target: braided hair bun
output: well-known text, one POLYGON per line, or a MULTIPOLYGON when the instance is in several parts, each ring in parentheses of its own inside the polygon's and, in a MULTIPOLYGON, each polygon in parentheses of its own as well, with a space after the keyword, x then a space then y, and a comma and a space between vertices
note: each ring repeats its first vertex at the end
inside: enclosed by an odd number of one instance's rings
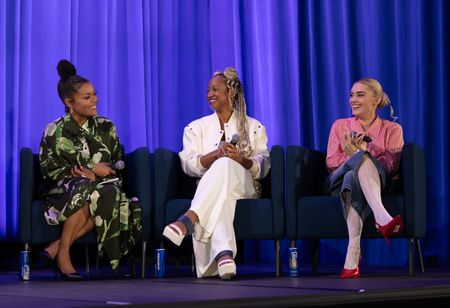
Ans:
POLYGON ((233 67, 229 67, 225 69, 224 74, 227 78, 231 79, 235 79, 238 78, 237 72, 235 68, 233 67))
POLYGON ((66 80, 70 78, 71 76, 76 75, 76 69, 74 65, 70 62, 68 60, 62 59, 64 60, 60 60, 57 66, 57 69, 58 73, 62 80, 66 80))
POLYGON ((227 85, 231 92, 233 97, 239 92, 243 90, 243 88, 241 82, 238 77, 237 70, 233 67, 229 67, 227 68, 226 68, 223 74, 226 77, 227 81, 227 85))

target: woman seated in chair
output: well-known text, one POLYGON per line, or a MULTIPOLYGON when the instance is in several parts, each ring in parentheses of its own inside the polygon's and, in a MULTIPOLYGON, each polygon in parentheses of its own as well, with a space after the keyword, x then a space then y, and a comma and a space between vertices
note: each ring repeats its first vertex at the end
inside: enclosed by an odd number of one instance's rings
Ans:
POLYGON ((233 223, 237 199, 260 197, 261 190, 258 180, 266 176, 270 167, 270 159, 267 145, 268 141, 265 128, 259 121, 247 116, 243 87, 234 68, 228 68, 223 72, 215 73, 209 81, 207 97, 210 106, 215 112, 192 122, 184 129, 183 148, 179 154, 183 171, 192 177, 201 177, 189 210, 176 221, 164 228, 163 235, 179 246, 185 235, 193 233, 193 245, 196 263, 197 276, 202 277, 219 275, 221 279, 229 279, 237 274, 234 259, 237 252, 233 223))
POLYGON ((114 124, 108 119, 97 115, 97 94, 92 84, 86 79, 76 74, 76 68, 66 60, 61 60, 57 67, 60 78, 58 85, 58 94, 65 107, 65 115, 47 125, 40 144, 40 164, 45 183, 40 190, 46 201, 44 216, 49 225, 63 224, 61 238, 51 243, 40 255, 49 262, 55 259, 59 275, 64 280, 81 280, 83 277, 77 273, 71 261, 69 250, 74 241, 95 228, 97 233, 99 255, 105 251, 114 270, 118 269, 120 257, 130 252, 140 233, 141 227, 140 208, 136 201, 129 201, 122 190, 120 173, 112 167, 122 160, 123 152, 114 124))
MULTIPOLYGON (((390 102, 388 96, 384 93, 380 84, 377 80, 370 78, 365 78, 354 83, 350 93, 349 103, 354 117, 336 120, 331 129, 328 143, 326 163, 328 169, 331 173, 328 178, 329 192, 332 195, 340 196, 349 234, 349 240, 345 262, 340 278, 358 278, 360 274, 360 241, 363 224, 371 210, 374 215, 377 230, 381 233, 389 244, 388 236, 401 231, 403 224, 401 216, 392 217, 385 208, 382 202, 381 193, 389 190, 390 179, 395 176, 400 162, 401 152, 404 144, 402 128, 399 124, 382 119, 376 113, 377 109, 387 106, 390 102)), ((391 117, 395 119, 391 105, 391 117)))

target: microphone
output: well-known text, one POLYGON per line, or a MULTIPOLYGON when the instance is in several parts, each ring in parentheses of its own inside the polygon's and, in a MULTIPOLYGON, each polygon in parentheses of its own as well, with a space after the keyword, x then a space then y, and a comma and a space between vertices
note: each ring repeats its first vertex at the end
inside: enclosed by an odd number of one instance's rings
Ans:
POLYGON ((117 161, 113 163, 110 163, 110 167, 115 170, 120 170, 124 169, 125 165, 124 161, 120 160, 117 161))
MULTIPOLYGON (((357 132, 353 130, 351 132, 350 130, 350 135, 352 138, 356 136, 357 137, 358 137, 363 134, 357 134, 357 132)), ((371 137, 367 136, 364 136, 363 138, 363 142, 364 141, 368 143, 372 141, 371 137)))
POLYGON ((237 134, 233 134, 232 139, 231 138, 230 144, 234 145, 232 146, 237 146, 235 145, 239 142, 240 138, 240 135, 236 133, 237 134))

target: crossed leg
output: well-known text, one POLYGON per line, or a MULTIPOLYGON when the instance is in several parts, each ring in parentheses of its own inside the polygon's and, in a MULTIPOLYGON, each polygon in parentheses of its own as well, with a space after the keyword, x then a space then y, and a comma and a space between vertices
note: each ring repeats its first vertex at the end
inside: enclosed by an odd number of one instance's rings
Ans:
POLYGON ((64 222, 61 238, 51 243, 46 250, 52 257, 56 259, 58 267, 62 273, 74 273, 76 271, 72 264, 69 251, 71 246, 74 241, 93 229, 94 223, 89 211, 89 204, 86 202, 82 208, 73 214, 64 222))
POLYGON ((362 159, 362 162, 358 171, 358 177, 360 184, 361 188, 368 203, 371 209, 374 214, 375 220, 378 224, 383 225, 389 223, 392 219, 391 215, 387 212, 382 202, 381 195, 381 190, 380 177, 378 171, 375 166, 372 160, 365 154, 362 159))
MULTIPOLYGON (((381 195, 381 187, 379 174, 372 160, 366 155, 364 155, 358 172, 358 177, 361 188, 370 208, 374 214, 375 220, 379 225, 384 225, 390 222, 392 218, 386 210, 382 202, 381 195)), ((347 216, 346 219, 349 236, 349 240, 344 268, 348 269, 352 269, 358 266, 360 255, 360 242, 363 224, 361 218, 357 212, 349 203, 349 192, 345 192, 345 199, 347 216)))
MULTIPOLYGON (((193 211, 192 210, 188 210, 184 215, 188 217, 191 221, 193 225, 198 222, 198 218, 197 214, 193 211)), ((187 229, 185 225, 179 220, 178 220, 173 223, 173 224, 177 226, 181 230, 183 235, 187 233, 188 230, 187 229)), ((168 226, 176 232, 178 231, 170 225, 168 226)))
POLYGON ((360 243, 361 235, 363 224, 361 218, 358 213, 348 202, 349 198, 349 194, 348 190, 345 194, 346 208, 347 215, 346 219, 349 238, 344 268, 349 269, 353 269, 358 266, 361 252, 360 249, 360 243))

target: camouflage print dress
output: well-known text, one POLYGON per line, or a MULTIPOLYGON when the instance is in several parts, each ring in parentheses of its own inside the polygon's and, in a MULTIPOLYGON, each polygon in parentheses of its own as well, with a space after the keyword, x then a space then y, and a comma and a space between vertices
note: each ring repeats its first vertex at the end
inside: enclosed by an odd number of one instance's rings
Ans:
POLYGON ((95 227, 97 234, 99 254, 102 256, 105 250, 113 269, 117 269, 121 257, 129 252, 138 240, 142 228, 140 207, 138 203, 127 198, 121 187, 121 176, 119 172, 110 178, 120 178, 117 182, 101 183, 109 178, 99 178, 95 182, 83 177, 73 177, 70 170, 76 165, 92 168, 98 162, 115 162, 122 159, 123 151, 118 138, 114 124, 107 118, 99 116, 89 118, 81 128, 68 112, 65 116, 47 125, 40 144, 40 164, 45 183, 41 188, 41 193, 47 202, 43 213, 48 224, 55 225, 62 223, 73 214, 82 208, 86 201, 89 203, 90 211, 95 220, 95 227))

